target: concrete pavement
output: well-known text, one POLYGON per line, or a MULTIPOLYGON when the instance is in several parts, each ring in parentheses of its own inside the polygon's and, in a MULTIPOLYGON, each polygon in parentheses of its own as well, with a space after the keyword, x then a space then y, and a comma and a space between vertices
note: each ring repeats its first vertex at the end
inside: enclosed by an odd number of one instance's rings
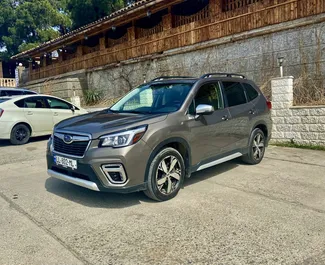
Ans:
POLYGON ((325 152, 273 147, 268 148, 265 160, 258 166, 250 166, 234 161, 217 166, 195 174, 185 182, 185 187, 174 200, 162 203, 157 203, 149 200, 141 193, 125 195, 97 193, 46 176, 44 139, 38 139, 22 147, 7 145, 4 141, 0 143, 0 264, 137 264, 325 264, 325 152))

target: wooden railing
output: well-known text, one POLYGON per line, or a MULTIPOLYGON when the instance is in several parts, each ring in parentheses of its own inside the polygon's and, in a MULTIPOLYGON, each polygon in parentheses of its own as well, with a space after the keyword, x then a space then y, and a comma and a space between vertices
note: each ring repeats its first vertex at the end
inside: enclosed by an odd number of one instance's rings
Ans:
POLYGON ((97 51, 52 65, 33 70, 30 72, 30 79, 33 80, 44 78, 82 69, 88 69, 143 56, 162 52, 168 50, 219 38, 263 27, 306 17, 325 12, 325 7, 324 0, 284 0, 280 2, 279 0, 264 0, 232 11, 222 12, 220 11, 215 15, 211 15, 208 21, 204 20, 197 21, 174 28, 171 27, 172 19, 170 18, 170 27, 158 33, 153 34, 146 38, 130 39, 126 42, 104 49, 97 51))
POLYGON ((136 39, 148 37, 154 34, 156 34, 162 32, 163 32, 163 24, 162 22, 157 25, 153 27, 148 29, 140 28, 136 28, 136 35, 135 33, 136 39))
POLYGON ((12 88, 16 87, 16 80, 11 78, 0 78, 0 87, 8 87, 12 88))
POLYGON ((180 16, 176 15, 173 17, 172 26, 173 28, 181 26, 187 24, 197 21, 203 20, 208 18, 209 16, 209 5, 207 5, 201 10, 195 14, 188 16, 180 16))

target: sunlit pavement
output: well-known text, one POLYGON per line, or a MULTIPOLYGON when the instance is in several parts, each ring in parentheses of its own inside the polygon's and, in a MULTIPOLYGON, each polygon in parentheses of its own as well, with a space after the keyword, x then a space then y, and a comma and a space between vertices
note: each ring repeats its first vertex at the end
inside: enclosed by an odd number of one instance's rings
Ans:
POLYGON ((2 140, 0 144, 0 264, 41 264, 185 264, 325 264, 325 152, 274 147, 270 147, 263 162, 256 166, 249 166, 236 161, 227 163, 195 174, 185 182, 185 186, 174 200, 162 203, 150 201, 141 193, 125 195, 98 193, 88 190, 48 177, 46 173, 45 155, 46 137, 34 140, 25 146, 12 146, 2 140))

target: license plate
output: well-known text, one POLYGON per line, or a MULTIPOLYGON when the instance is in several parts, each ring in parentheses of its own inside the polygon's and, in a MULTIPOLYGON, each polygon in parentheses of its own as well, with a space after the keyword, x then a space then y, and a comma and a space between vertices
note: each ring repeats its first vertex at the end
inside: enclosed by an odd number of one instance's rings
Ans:
POLYGON ((54 163, 57 165, 59 165, 65 168, 71 168, 73 170, 77 169, 77 160, 69 159, 64 157, 58 156, 54 156, 54 163))

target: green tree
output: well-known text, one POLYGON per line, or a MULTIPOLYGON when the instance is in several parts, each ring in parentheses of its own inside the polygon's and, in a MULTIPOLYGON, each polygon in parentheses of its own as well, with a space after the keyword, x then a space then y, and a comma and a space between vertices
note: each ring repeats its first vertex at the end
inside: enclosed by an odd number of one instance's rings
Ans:
POLYGON ((120 0, 68 0, 68 4, 67 6, 69 11, 71 15, 71 18, 73 22, 73 28, 75 29, 92 22, 104 17, 122 8, 126 5, 126 1, 120 0))
POLYGON ((0 11, 0 45, 2 58, 8 58, 8 57, 28 49, 33 48, 42 43, 57 37, 61 34, 66 32, 71 26, 71 21, 66 11, 66 0, 1 0, 0 11))

